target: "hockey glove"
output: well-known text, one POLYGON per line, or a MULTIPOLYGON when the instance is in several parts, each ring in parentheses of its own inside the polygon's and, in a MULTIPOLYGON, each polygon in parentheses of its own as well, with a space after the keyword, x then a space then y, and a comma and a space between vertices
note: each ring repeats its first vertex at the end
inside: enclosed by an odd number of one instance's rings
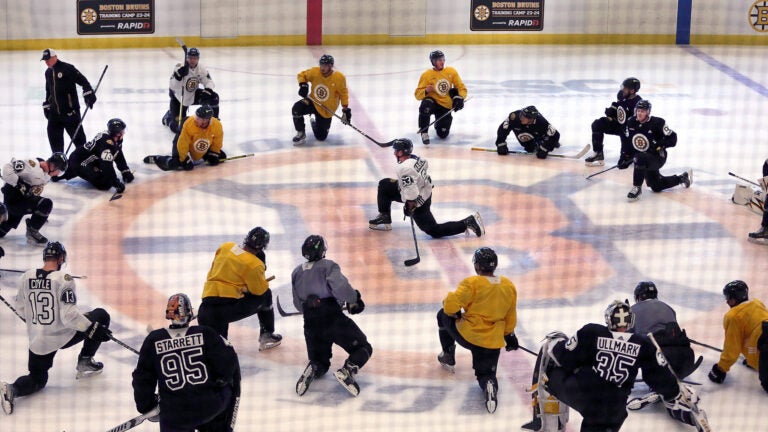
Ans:
POLYGON ((32 188, 29 184, 20 179, 17 182, 16 187, 20 194, 25 198, 29 197, 29 196, 33 195, 32 188))
POLYGON ((341 122, 346 125, 349 125, 351 121, 352 114, 351 112, 351 108, 342 108, 342 113, 341 122))
POLYGON ((124 182, 127 183, 131 183, 135 178, 133 174, 130 170, 131 169, 128 169, 121 171, 122 177, 124 182))
POLYGON ((89 339, 100 342, 105 342, 111 340, 112 332, 108 328, 102 325, 98 322, 94 321, 90 327, 85 331, 86 335, 89 339))
POLYGON ((504 336, 505 344, 506 344, 505 349, 506 351, 517 350, 519 347, 519 343, 517 338, 515 334, 513 332, 512 334, 506 335, 504 336))
POLYGON ((696 426, 696 422, 693 415, 692 410, 693 406, 697 403, 697 399, 693 393, 690 393, 696 400, 686 400, 683 396, 681 391, 673 400, 664 400, 664 404, 670 416, 671 417, 685 424, 696 426))
POLYGON ((403 210, 405 217, 412 216, 417 206, 416 201, 412 200, 409 200, 404 203, 403 210))
POLYGON ((509 150, 507 145, 506 142, 501 142, 503 143, 498 143, 496 144, 497 148, 497 152, 499 156, 507 155, 509 154, 509 150))
POLYGON ((123 193, 125 190, 125 184, 121 181, 119 179, 115 179, 113 185, 113 186, 115 189, 116 193, 123 193))
POLYGON ((50 110, 51 106, 49 103, 45 102, 44 102, 42 106, 44 111, 44 115, 46 119, 48 119, 50 115, 50 110))
POLYGON ((717 364, 714 364, 711 370, 708 375, 708 378, 713 382, 721 385, 724 381, 727 373, 720 368, 717 364))
POLYGON ((83 92, 83 97, 85 102, 89 109, 92 109, 94 104, 95 104, 97 99, 95 93, 91 90, 87 90, 83 92))
POLYGON ((549 152, 542 144, 539 144, 536 149, 536 157, 539 159, 546 159, 549 152))
POLYGON ((160 407, 159 404, 160 398, 158 394, 155 394, 152 401, 149 405, 152 408, 145 408, 142 412, 142 410, 139 411, 143 414, 154 414, 146 419, 149 421, 154 422, 158 422, 159 420, 160 407))
POLYGON ((361 297, 361 293, 357 290, 356 289, 357 296, 357 300, 353 303, 349 304, 348 302, 347 306, 348 312, 353 315, 361 313, 365 309, 365 305, 361 297))
POLYGON ((187 76, 189 72, 189 68, 188 64, 185 63, 185 65, 178 69, 174 74, 175 78, 180 81, 181 81, 183 77, 187 76))
POLYGON ((464 98, 459 95, 459 91, 455 88, 451 88, 449 91, 449 95, 452 99, 452 110, 457 111, 463 109, 464 105, 464 98))
POLYGON ((309 87, 307 83, 306 82, 304 83, 300 83, 299 86, 300 87, 298 93, 300 97, 305 98, 308 96, 309 91, 309 87))
POLYGON ((194 169, 194 164, 190 156, 187 156, 186 158, 181 164, 180 168, 186 171, 190 171, 194 169))
POLYGON ((609 118, 610 119, 615 119, 617 116, 617 110, 615 106, 610 106, 612 107, 607 107, 605 110, 605 116, 609 118))
POLYGON ((215 152, 211 150, 209 150, 204 156, 203 158, 209 165, 214 166, 218 165, 220 161, 220 154, 215 152))
POLYGON ((619 170, 627 169, 634 161, 632 157, 626 154, 622 154, 620 157, 618 163, 617 161, 617 166, 619 170))

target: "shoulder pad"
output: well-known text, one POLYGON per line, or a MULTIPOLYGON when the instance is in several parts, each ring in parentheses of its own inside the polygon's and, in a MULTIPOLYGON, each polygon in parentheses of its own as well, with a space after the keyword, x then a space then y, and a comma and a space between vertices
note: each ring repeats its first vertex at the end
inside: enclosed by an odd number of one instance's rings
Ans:
POLYGON ((516 119, 516 116, 515 112, 513 112, 509 114, 509 120, 512 121, 516 119))
POLYGON ((106 143, 110 145, 114 145, 114 141, 112 139, 108 139, 107 138, 106 143))
POLYGON ((27 161, 27 163, 28 165, 33 168, 36 167, 37 162, 33 159, 31 159, 27 161))

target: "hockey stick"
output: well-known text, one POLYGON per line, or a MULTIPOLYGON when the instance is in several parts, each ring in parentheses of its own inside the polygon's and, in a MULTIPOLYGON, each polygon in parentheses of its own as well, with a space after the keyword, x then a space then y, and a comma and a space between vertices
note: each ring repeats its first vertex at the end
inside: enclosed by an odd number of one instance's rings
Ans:
POLYGON ((534 357, 538 357, 538 353, 535 352, 525 347, 520 345, 519 348, 520 349, 525 352, 534 356, 534 357))
POLYGON ((122 192, 115 192, 111 197, 109 200, 110 202, 113 201, 117 200, 121 198, 122 198, 123 194, 122 192))
POLYGON ((128 345, 110 334, 109 339, 113 341, 122 347, 138 355, 139 355, 139 351, 128 345))
POLYGON ((408 267, 412 266, 420 262, 420 257, 414 223, 413 216, 411 216, 411 225, 414 243, 416 251, 416 257, 411 259, 405 260, 404 263, 405 266, 408 267))
POLYGON ((155 416, 159 415, 160 411, 159 405, 152 410, 146 413, 133 418, 107 431, 108 432, 121 432, 126 431, 135 427, 140 424, 145 420, 155 416))
MULTIPOLYGON (((178 119, 179 130, 181 130, 182 124, 183 102, 185 86, 183 82, 183 78, 182 76, 181 85, 181 98, 178 119)), ((176 37, 176 41, 182 48, 184 52, 184 65, 187 66, 187 53, 188 49, 184 42, 180 38, 176 37)))
MULTIPOLYGON (((75 138, 82 127, 83 122, 90 108, 90 107, 86 106, 80 121, 72 136, 70 141, 64 154, 68 154, 70 148, 73 143, 75 138)), ((92 90, 94 95, 96 95, 103 78, 108 68, 106 64, 97 83, 96 87, 92 90)))
POLYGON ((355 126, 350 122, 344 122, 341 117, 318 101, 313 98, 307 98, 322 108, 327 112, 331 114, 335 117, 342 121, 343 124, 349 126, 362 135, 380 147, 384 148, 388 147, 392 147, 396 139, 383 143, 377 141, 355 126))
POLYGON ((700 346, 705 347, 710 349, 721 353, 723 352, 722 349, 700 342, 692 339, 689 339, 690 343, 692 343, 700 346))
POLYGON ((657 350, 657 355, 664 359, 664 363, 669 371, 677 381, 679 386, 680 392, 690 408, 691 412, 691 417, 694 422, 698 432, 711 432, 706 413, 703 409, 700 409, 694 400, 690 390, 687 388, 677 375, 667 360, 662 351, 652 332, 649 332, 647 335, 657 350))
MULTIPOLYGON (((555 154, 549 153, 547 157, 552 157, 568 159, 579 159, 585 155, 589 151, 590 145, 588 144, 577 153, 573 155, 555 154)), ((510 154, 531 155, 535 155, 535 153, 530 153, 523 150, 510 150, 509 152, 510 154)), ((497 152, 497 149, 484 148, 480 147, 472 147, 471 150, 478 151, 497 152)))
POLYGON ((222 159, 219 160, 221 161, 230 161, 245 158, 251 157, 255 156, 255 153, 248 153, 250 154, 246 154, 229 157, 222 159))
MULTIPOLYGON (((0 271, 12 272, 15 273, 24 273, 27 271, 22 270, 10 269, 0 268, 0 271)), ((87 276, 83 276, 69 275, 71 278, 78 279, 87 279, 87 276)))
MULTIPOLYGON (((450 114, 457 111, 455 109, 451 109, 451 110, 445 113, 438 118, 437 118, 426 126, 427 127, 421 128, 415 133, 420 134, 428 131, 429 127, 430 127, 441 120, 446 117, 450 114)), ((472 96, 468 96, 464 101, 466 102, 472 99, 472 96)))
POLYGON ((16 308, 12 305, 1 295, 0 296, 0 301, 2 301, 9 308, 24 322, 26 322, 26 319, 21 315, 20 314, 16 308))
POLYGON ((276 296, 276 304, 278 311, 278 312, 282 317, 286 317, 300 315, 303 313, 301 312, 286 312, 282 307, 279 300, 279 296, 276 296))
POLYGON ((600 171, 596 173, 590 175, 586 177, 586 180, 588 180, 596 176, 611 170, 619 167, 618 166, 617 164, 606 169, 600 171))
POLYGON ((746 182, 753 185, 760 187, 762 187, 759 183, 752 181, 733 173, 734 172, 728 172, 729 175, 746 182))

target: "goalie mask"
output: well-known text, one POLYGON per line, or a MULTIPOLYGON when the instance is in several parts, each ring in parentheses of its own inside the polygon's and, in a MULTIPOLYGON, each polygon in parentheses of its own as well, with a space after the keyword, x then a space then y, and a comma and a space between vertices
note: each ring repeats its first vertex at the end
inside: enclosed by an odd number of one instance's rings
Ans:
POLYGON ((188 296, 182 293, 178 293, 169 297, 166 308, 166 319, 173 321, 169 328, 180 328, 189 326, 189 324, 195 317, 191 302, 188 296))
POLYGON ((626 328, 627 330, 633 327, 635 315, 631 310, 629 304, 615 299, 605 310, 605 322, 610 331, 615 331, 621 328, 626 328))

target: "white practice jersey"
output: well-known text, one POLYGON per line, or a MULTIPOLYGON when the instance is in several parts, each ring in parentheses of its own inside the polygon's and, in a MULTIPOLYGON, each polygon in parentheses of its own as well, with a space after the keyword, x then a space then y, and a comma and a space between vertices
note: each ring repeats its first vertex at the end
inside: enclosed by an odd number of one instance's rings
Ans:
POLYGON ((429 165, 426 159, 421 158, 415 155, 411 155, 408 159, 398 163, 397 170, 398 185, 403 202, 408 201, 415 201, 419 207, 428 199, 431 197, 433 187, 431 178, 428 173, 428 169, 429 165))
POLYGON ((206 67, 199 63, 195 68, 189 68, 189 73, 179 81, 173 75, 184 65, 180 63, 174 67, 174 72, 171 76, 169 85, 177 100, 181 100, 181 94, 182 86, 184 86, 184 95, 182 103, 185 106, 193 105, 195 92, 201 84, 206 89, 215 90, 215 83, 211 77, 206 67))
POLYGON ((2 177, 5 182, 15 187, 20 179, 32 187, 32 190, 35 195, 41 195, 45 185, 50 181, 50 177, 40 166, 41 159, 17 159, 13 158, 10 163, 4 165, 2 169, 2 177))
POLYGON ((73 278, 69 274, 59 271, 50 272, 39 269, 33 269, 24 273, 20 278, 18 284, 18 290, 15 300, 17 311, 26 319, 27 331, 30 345, 29 350, 38 355, 44 355, 56 351, 64 345, 79 331, 84 332, 89 328, 92 322, 79 311, 76 304, 75 285, 73 278))

